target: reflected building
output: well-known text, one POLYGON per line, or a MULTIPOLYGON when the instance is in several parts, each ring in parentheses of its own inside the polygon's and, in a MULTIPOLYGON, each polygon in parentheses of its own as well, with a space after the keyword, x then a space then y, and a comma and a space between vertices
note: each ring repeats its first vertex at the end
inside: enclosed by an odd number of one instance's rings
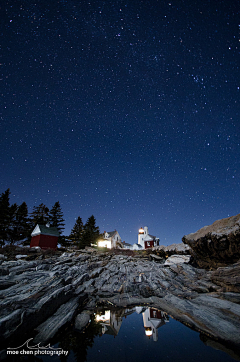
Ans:
POLYGON ((146 336, 151 337, 152 335, 153 341, 157 341, 158 339, 158 329, 162 326, 167 322, 169 322, 169 318, 167 314, 166 313, 156 309, 152 308, 147 308, 146 310, 142 312, 143 318, 144 327, 146 336))
POLYGON ((118 335, 122 322, 123 318, 132 313, 135 312, 135 309, 124 309, 120 310, 106 310, 98 312, 95 315, 95 319, 96 321, 101 323, 102 327, 102 334, 106 334, 113 335, 114 337, 118 335))
POLYGON ((158 341, 158 328, 159 328, 169 321, 168 315, 164 312, 154 308, 136 307, 132 309, 110 310, 100 310, 95 313, 95 321, 100 323, 102 328, 101 332, 102 336, 104 334, 113 335, 114 337, 118 335, 120 329, 122 324, 123 318, 135 312, 138 314, 142 314, 143 318, 143 322, 145 331, 145 335, 150 338, 152 335, 153 341, 158 341))

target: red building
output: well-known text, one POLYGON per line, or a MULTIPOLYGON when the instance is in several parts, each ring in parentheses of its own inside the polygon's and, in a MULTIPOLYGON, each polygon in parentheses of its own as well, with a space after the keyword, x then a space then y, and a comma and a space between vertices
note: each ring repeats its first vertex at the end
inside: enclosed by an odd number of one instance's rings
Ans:
POLYGON ((42 249, 56 249, 58 241, 59 233, 58 229, 56 227, 52 227, 48 224, 44 225, 36 225, 31 235, 32 237, 30 245, 30 247, 34 247, 38 246, 42 249))
POLYGON ((149 238, 148 240, 144 240, 144 247, 145 249, 154 247, 155 245, 155 239, 151 238, 152 239, 149 238))

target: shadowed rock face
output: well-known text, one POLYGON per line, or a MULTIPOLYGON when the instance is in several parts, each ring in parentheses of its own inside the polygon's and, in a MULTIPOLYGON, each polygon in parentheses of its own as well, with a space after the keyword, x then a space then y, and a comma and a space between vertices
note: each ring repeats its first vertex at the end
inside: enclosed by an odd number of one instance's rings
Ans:
POLYGON ((182 238, 183 243, 189 245, 192 250, 191 253, 197 266, 204 268, 208 268, 213 269, 219 267, 228 265, 237 262, 240 258, 240 213, 238 215, 215 221, 212 225, 206 226, 197 231, 197 232, 186 235, 182 238))

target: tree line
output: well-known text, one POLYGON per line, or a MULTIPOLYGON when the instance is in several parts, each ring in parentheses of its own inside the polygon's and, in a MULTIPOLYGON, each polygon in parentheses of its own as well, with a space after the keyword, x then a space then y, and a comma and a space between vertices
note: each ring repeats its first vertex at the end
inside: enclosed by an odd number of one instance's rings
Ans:
POLYGON ((37 224, 44 225, 48 222, 51 227, 56 227, 60 233, 59 242, 63 245, 75 245, 79 248, 83 248, 92 244, 90 243, 95 243, 100 236, 99 228, 96 224, 96 220, 94 216, 90 216, 84 225, 80 216, 77 218, 74 226, 71 231, 70 235, 66 236, 63 233, 65 226, 62 209, 58 200, 50 209, 42 203, 38 206, 33 206, 33 211, 29 214, 27 205, 24 201, 21 205, 14 204, 10 205, 10 189, 8 189, 0 195, 0 246, 4 246, 6 244, 14 245, 16 244, 29 245, 31 240, 31 234, 34 228, 37 224))

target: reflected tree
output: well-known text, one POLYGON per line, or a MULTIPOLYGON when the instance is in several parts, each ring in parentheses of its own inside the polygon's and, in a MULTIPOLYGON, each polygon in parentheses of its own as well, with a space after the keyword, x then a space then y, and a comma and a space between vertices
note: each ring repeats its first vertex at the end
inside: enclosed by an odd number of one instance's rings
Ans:
POLYGON ((95 337, 101 334, 102 328, 101 324, 94 319, 94 315, 91 316, 91 321, 89 325, 86 329, 84 333, 77 332, 76 330, 72 330, 67 334, 60 336, 60 341, 58 346, 64 350, 69 352, 68 356, 61 355, 60 358, 61 362, 67 362, 70 351, 73 351, 76 361, 80 361, 82 362, 86 361, 87 357, 87 349, 93 346, 94 340, 95 337))

